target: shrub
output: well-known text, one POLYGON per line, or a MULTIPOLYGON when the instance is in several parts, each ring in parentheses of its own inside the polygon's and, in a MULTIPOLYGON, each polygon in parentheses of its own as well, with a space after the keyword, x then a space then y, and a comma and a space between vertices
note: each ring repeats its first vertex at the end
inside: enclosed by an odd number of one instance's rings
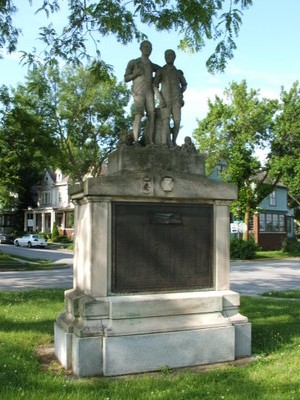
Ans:
POLYGON ((249 238, 249 240, 245 241, 242 239, 232 239, 230 245, 230 258, 233 259, 240 259, 242 260, 247 259, 251 259, 255 258, 256 253, 259 249, 253 238, 249 238))
POLYGON ((58 236, 55 241, 55 242, 59 243, 63 243, 67 244, 72 243, 72 239, 68 238, 70 237, 64 236, 58 236))
POLYGON ((59 234, 57 224, 55 221, 53 224, 53 228, 51 237, 52 241, 56 241, 59 236, 59 234))
POLYGON ((300 254, 300 243, 294 238, 286 238, 283 240, 282 249, 283 251, 288 253, 297 255, 300 254))
POLYGON ((48 240, 49 238, 49 237, 48 233, 44 232, 39 232, 39 235, 43 237, 44 239, 48 240))

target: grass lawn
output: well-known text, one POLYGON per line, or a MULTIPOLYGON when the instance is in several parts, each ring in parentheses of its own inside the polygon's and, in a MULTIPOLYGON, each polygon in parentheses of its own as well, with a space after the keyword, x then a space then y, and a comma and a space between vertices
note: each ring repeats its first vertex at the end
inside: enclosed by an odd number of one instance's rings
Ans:
MULTIPOLYGON (((52 361, 47 368, 43 367, 37 351, 41 346, 53 346, 53 324, 59 312, 63 310, 64 293, 59 289, 10 292, 0 292, 0 399, 7 400, 25 399, 32 400, 95 400, 150 400, 154 399, 183 400, 193 399, 202 400, 216 400, 220 399, 233 400, 274 400, 281 399, 291 400, 300 398, 300 300, 287 298, 282 299, 277 297, 241 297, 241 312, 249 317, 253 327, 253 345, 254 361, 242 366, 224 365, 206 370, 174 371, 165 368, 158 373, 118 378, 90 378, 80 379, 64 372, 56 361, 52 361)), ((297 297, 294 293, 285 292, 285 297, 292 296, 297 297)))
POLYGON ((273 251, 257 251, 256 254, 255 259, 282 259, 289 258, 300 257, 300 253, 298 252, 293 253, 289 253, 285 251, 281 250, 275 250, 273 251))
MULTIPOLYGON (((20 271, 39 270, 44 270, 53 268, 53 263, 51 260, 39 259, 32 259, 24 257, 16 256, 12 256, 8 254, 0 252, 0 271, 9 271, 16 270, 20 271)), ((55 264, 55 268, 63 267, 65 265, 55 264)))

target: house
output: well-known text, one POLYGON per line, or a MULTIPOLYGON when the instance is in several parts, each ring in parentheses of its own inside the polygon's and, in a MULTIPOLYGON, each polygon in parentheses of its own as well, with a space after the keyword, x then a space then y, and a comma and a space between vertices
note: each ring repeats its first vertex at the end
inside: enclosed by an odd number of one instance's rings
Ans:
POLYGON ((61 171, 57 169, 53 171, 49 169, 46 170, 42 179, 33 189, 33 205, 28 207, 28 208, 24 213, 24 231, 31 232, 37 232, 52 233, 54 223, 55 221, 61 235, 72 236, 74 231, 74 205, 70 202, 68 194, 68 186, 69 180, 68 176, 63 175, 61 171))
POLYGON ((258 210, 252 217, 250 227, 250 233, 258 244, 263 250, 277 250, 282 248, 283 239, 294 237, 294 217, 293 210, 288 208, 288 192, 285 186, 279 184, 275 187, 274 191, 261 202, 258 210))
POLYGON ((18 200, 18 194, 16 193, 11 192, 10 195, 13 200, 11 204, 11 208, 8 208, 2 207, 2 204, 0 204, 0 233, 3 234, 9 234, 7 235, 13 234, 16 228, 20 227, 22 222, 22 220, 20 217, 20 213, 19 213, 17 208, 18 200))
MULTIPOLYGON (((249 230, 250 235, 254 238, 256 242, 262 250, 278 250, 282 248, 283 241, 284 239, 294 237, 294 215, 293 210, 288 208, 288 191, 287 187, 281 184, 277 184, 273 192, 264 199, 260 204, 257 211, 251 215, 249 230)), ((219 164, 215 170, 207 177, 210 179, 221 180, 220 174, 226 166, 225 162, 219 164)), ((234 217, 231 215, 231 221, 234 222, 234 217)), ((237 236, 237 233, 232 233, 233 236, 237 236)))
POLYGON ((13 232, 15 227, 17 217, 16 214, 15 210, 1 210, 0 215, 0 232, 9 234, 13 232))

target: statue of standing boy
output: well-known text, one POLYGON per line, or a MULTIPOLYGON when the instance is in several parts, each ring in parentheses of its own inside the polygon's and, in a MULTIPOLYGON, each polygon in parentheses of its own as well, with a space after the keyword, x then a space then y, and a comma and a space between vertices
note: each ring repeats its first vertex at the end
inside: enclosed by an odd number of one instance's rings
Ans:
POLYGON ((187 87, 187 83, 184 76, 183 72, 175 67, 174 63, 176 56, 175 52, 169 49, 165 51, 166 65, 156 71, 153 85, 154 87, 154 91, 160 103, 162 122, 162 143, 167 145, 176 146, 176 140, 180 129, 181 113, 181 109, 184 104, 183 98, 183 94, 187 87), (173 123, 173 127, 170 131, 170 123, 172 117, 173 123), (172 138, 170 141, 170 133, 172 133, 172 138), (159 92, 159 86, 161 87, 159 92))
POLYGON ((140 44, 141 57, 130 61, 127 66, 124 77, 126 82, 132 81, 132 93, 134 101, 134 112, 135 114, 133 126, 133 130, 134 142, 137 144, 142 120, 145 110, 147 115, 146 138, 147 144, 154 145, 155 114, 154 96, 153 87, 153 75, 160 67, 156 64, 152 63, 149 58, 152 51, 152 44, 146 40, 140 44))

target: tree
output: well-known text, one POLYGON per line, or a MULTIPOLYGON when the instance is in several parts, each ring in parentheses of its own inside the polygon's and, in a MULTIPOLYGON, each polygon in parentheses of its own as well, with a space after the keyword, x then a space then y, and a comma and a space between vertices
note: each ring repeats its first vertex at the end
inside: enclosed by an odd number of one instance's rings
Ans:
POLYGON ((118 84, 113 76, 96 76, 93 66, 85 68, 79 67, 75 70, 69 67, 62 72, 56 67, 45 66, 30 72, 24 85, 20 85, 15 89, 9 89, 4 86, 0 89, 0 202, 2 208, 27 207, 30 203, 30 190, 33 184, 37 182, 47 167, 58 167, 76 181, 82 181, 86 173, 97 177, 101 172, 101 167, 109 152, 115 148, 121 132, 127 132, 130 124, 130 119, 126 114, 125 108, 131 95, 124 84, 118 84))
POLYGON ((0 88, 0 195, 0 203, 2 208, 6 209, 11 208, 28 206, 28 199, 30 196, 30 188, 38 179, 46 166, 51 162, 51 158, 55 152, 55 141, 42 117, 38 112, 38 105, 33 97, 26 91, 24 86, 20 85, 17 89, 10 90, 4 86, 0 88))
POLYGON ((289 92, 283 88, 281 89, 280 104, 279 110, 276 116, 275 133, 276 139, 272 144, 271 152, 272 150, 273 174, 281 174, 281 180, 289 189, 289 195, 291 199, 291 205, 300 207, 300 130, 300 92, 299 83, 295 82, 289 92))
MULTIPOLYGON (((140 40, 146 38, 139 27, 145 25, 152 26, 159 31, 170 31, 175 30, 181 37, 179 48, 190 51, 199 51, 206 45, 206 41, 217 41, 215 51, 207 61, 207 67, 210 72, 224 71, 227 61, 231 59, 236 46, 234 40, 237 36, 242 22, 242 11, 252 5, 252 0, 154 0, 139 0, 129 1, 103 0, 99 1, 79 0, 68 1, 68 22, 61 32, 56 32, 51 24, 47 27, 41 27, 41 37, 50 49, 45 54, 45 59, 52 62, 58 57, 77 63, 87 55, 87 42, 89 37, 95 43, 97 56, 101 66, 105 68, 97 44, 99 37, 113 34, 119 42, 126 44, 135 39, 140 40)), ((10 52, 16 48, 19 31, 12 24, 11 17, 17 10, 12 0, 5 0, 0 3, 0 47, 6 46, 10 52)), ((49 17, 60 9, 58 0, 40 0, 40 7, 38 11, 45 11, 49 17)), ((34 58, 32 54, 28 54, 28 59, 32 62, 34 58)))
POLYGON ((29 73, 27 84, 28 90, 32 96, 36 98, 39 105, 38 111, 47 125, 50 133, 55 136, 59 147, 56 156, 56 164, 64 173, 69 175, 76 181, 82 181, 86 174, 94 176, 100 176, 102 163, 116 146, 120 133, 129 131, 130 120, 126 113, 125 108, 129 100, 130 93, 125 84, 117 83, 114 76, 100 77, 96 75, 92 65, 87 67, 67 68, 62 72, 55 66, 50 67, 46 66, 36 69, 29 73))
MULTIPOLYGON (((199 146, 200 151, 207 154, 207 160, 206 164, 208 173, 212 172, 220 162, 225 161, 226 167, 221 174, 224 181, 237 185, 238 193, 238 200, 232 203, 231 210, 236 215, 241 211, 245 223, 249 226, 250 214, 256 211, 260 203, 267 195, 271 193, 283 173, 273 169, 273 158, 270 152, 263 161, 257 155, 258 150, 267 152, 277 139, 275 128, 275 116, 279 108, 278 100, 261 99, 257 90, 252 89, 248 90, 245 80, 239 84, 234 82, 224 91, 225 99, 216 96, 214 102, 209 101, 209 110, 207 116, 202 120, 198 122, 198 128, 194 131, 194 136, 199 146)), ((248 232, 245 232, 244 239, 248 239, 248 232)))

